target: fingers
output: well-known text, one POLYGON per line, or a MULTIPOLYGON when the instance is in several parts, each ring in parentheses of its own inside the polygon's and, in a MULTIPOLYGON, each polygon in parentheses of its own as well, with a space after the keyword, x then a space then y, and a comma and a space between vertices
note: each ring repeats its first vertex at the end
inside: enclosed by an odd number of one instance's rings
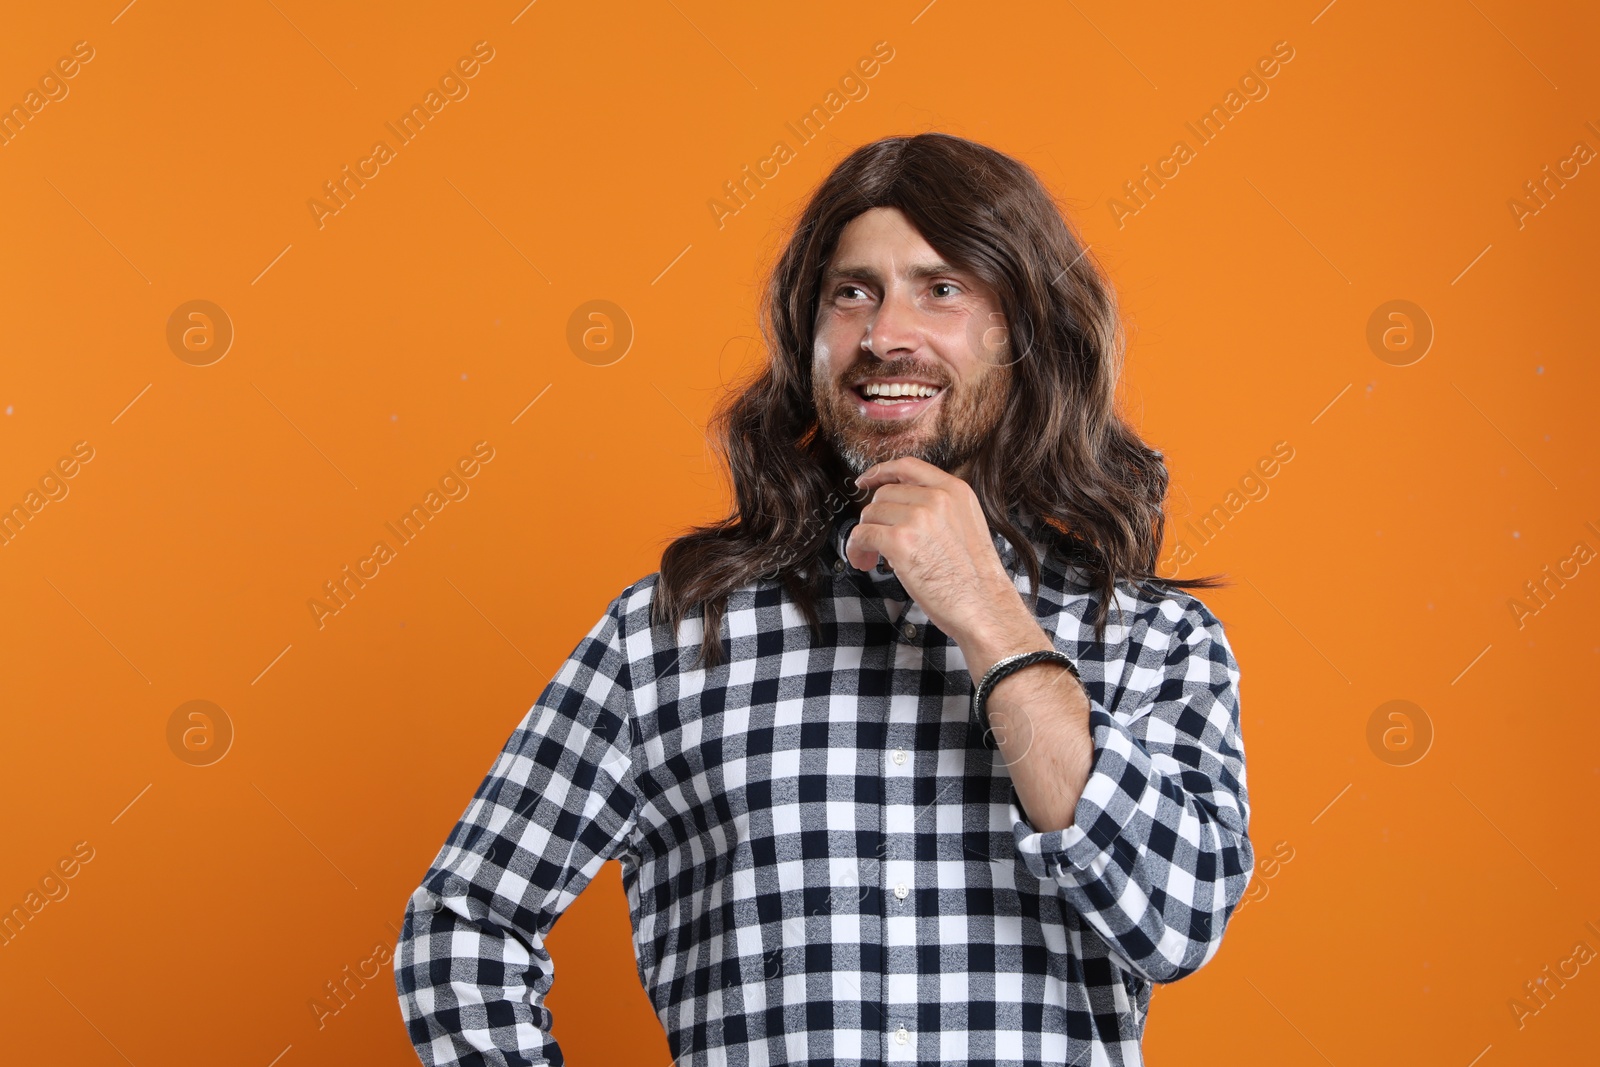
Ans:
POLYGON ((936 487, 954 476, 919 458, 908 455, 874 465, 856 479, 856 485, 862 489, 871 489, 886 483, 894 482, 932 487, 936 487))
POLYGON ((852 530, 845 546, 845 556, 850 565, 859 570, 869 570, 876 566, 880 555, 873 543, 875 536, 863 529, 859 522, 852 530))
POLYGON ((898 554, 901 525, 912 515, 912 508, 896 505, 897 511, 879 511, 878 521, 868 521, 865 517, 853 528, 845 548, 846 557, 850 564, 860 570, 869 570, 877 565, 880 555, 898 554))
POLYGON ((913 520, 946 524, 959 533, 973 514, 981 515, 981 509, 975 513, 961 508, 961 502, 945 489, 898 483, 888 483, 874 490, 860 511, 860 521, 869 523, 914 525, 913 520))
POLYGON ((863 521, 873 521, 865 518, 866 509, 877 503, 922 504, 931 504, 934 490, 918 485, 890 482, 878 487, 870 494, 862 508, 863 521))
POLYGON ((860 531, 865 527, 912 527, 922 522, 925 509, 914 503, 895 501, 875 500, 862 511, 856 531, 860 531))

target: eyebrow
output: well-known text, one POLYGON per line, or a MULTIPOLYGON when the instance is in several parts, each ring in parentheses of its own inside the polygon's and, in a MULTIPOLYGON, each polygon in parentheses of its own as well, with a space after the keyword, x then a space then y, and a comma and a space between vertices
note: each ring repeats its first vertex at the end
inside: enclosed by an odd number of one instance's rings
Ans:
MULTIPOLYGON (((864 280, 882 286, 882 277, 874 267, 862 264, 843 264, 828 268, 824 273, 822 281, 825 286, 836 281, 847 280, 864 280)), ((913 265, 904 272, 911 280, 921 280, 938 276, 967 276, 971 273, 941 261, 913 265)))

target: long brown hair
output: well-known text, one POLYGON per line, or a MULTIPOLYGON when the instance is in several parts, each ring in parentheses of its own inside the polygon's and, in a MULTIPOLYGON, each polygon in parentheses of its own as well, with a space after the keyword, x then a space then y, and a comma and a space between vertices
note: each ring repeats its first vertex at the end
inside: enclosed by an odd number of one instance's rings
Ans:
POLYGON ((813 332, 822 274, 848 221, 873 207, 898 207, 939 255, 994 287, 1001 301, 1013 369, 1006 411, 986 447, 973 461, 968 479, 992 528, 1018 547, 1035 591, 1040 567, 1027 538, 1036 537, 1060 558, 1083 567, 1096 591, 1095 634, 1101 641, 1117 582, 1206 589, 1222 584, 1218 575, 1182 580, 1154 574, 1164 530, 1168 475, 1160 452, 1147 447, 1115 409, 1124 342, 1114 292, 1044 186, 1027 166, 991 148, 953 135, 932 132, 878 140, 855 149, 829 174, 804 208, 767 284, 760 316, 769 359, 718 403, 709 428, 731 473, 735 504, 727 519, 691 529, 664 548, 652 612, 652 622, 676 628, 696 605, 704 612, 701 664, 721 663, 720 625, 729 592, 759 577, 776 578, 818 636, 819 558, 852 475, 818 431, 811 379, 813 332), (1026 535, 1013 524, 1015 515, 1031 516, 1026 535))

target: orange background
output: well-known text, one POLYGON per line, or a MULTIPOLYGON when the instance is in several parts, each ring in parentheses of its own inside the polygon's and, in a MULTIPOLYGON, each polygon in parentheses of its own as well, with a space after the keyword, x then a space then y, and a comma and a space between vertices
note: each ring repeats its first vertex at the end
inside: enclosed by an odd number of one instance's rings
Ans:
MULTIPOLYGON (((1239 659, 1260 896, 1239 911, 1218 957, 1194 977, 1158 990, 1145 1046, 1151 1062, 1340 1063, 1543 1064, 1593 1058, 1600 964, 1593 960, 1520 1026, 1509 1002, 1582 941, 1600 952, 1594 697, 1600 567, 1591 562, 1520 620, 1507 603, 1583 543, 1599 550, 1592 321, 1600 166, 1591 161, 1522 223, 1506 203, 1583 141, 1600 151, 1595 12, 1584 5, 1232 3, 1206 13, 1095 1, 1002 8, 953 0, 787 6, 670 2, 361 5, 115 1, 8 11, 0 46, 0 102, 19 101, 81 39, 95 54, 0 152, 1 504, 19 503, 79 440, 94 454, 0 553, 5 698, 0 908, 15 907, 80 840, 94 855, 0 953, 8 1060, 89 1064, 414 1064, 387 967, 319 1027, 311 999, 394 938, 406 900, 510 732, 611 596, 649 572, 674 532, 721 514, 728 496, 701 429, 722 386, 755 359, 758 284, 810 189, 856 144, 933 128, 978 139, 1029 162, 1064 201, 1121 294, 1130 330, 1127 411, 1173 473, 1168 550, 1282 440, 1295 454, 1183 570, 1235 578, 1203 598, 1225 622, 1239 659), (469 487, 320 629, 307 605, 480 440, 495 450, 469 487), (307 205, 480 40, 495 57, 320 229, 307 205), (1112 201, 1281 40, 1295 57, 1138 212, 1115 222, 1112 201), (194 298, 220 305, 237 334, 221 361, 194 367, 167 346, 167 316, 194 298), (1424 359, 1396 367, 1367 345, 1368 317, 1394 298, 1420 305, 1437 334, 1424 359), (626 357, 602 367, 568 347, 568 316, 593 298, 617 303, 636 331, 626 357), (191 766, 168 743, 168 720, 191 699, 219 705, 235 734, 220 762, 191 766), (1367 742, 1374 709, 1399 698, 1420 706, 1435 736, 1421 761, 1396 767, 1367 742), (894 55, 806 146, 786 130, 882 40, 894 55), (783 138, 796 156, 719 229, 707 202, 783 138)), ((614 865, 554 933, 556 1031, 572 1063, 667 1064, 666 1045, 638 983, 614 865)))

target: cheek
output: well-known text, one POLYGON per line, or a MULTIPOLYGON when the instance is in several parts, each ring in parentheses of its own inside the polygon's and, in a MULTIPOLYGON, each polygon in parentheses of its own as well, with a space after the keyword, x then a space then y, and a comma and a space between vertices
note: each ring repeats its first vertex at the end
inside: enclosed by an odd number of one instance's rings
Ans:
POLYGON ((823 331, 819 330, 814 339, 812 359, 812 374, 815 381, 826 381, 832 377, 832 343, 823 331))
POLYGON ((999 418, 1004 408, 1010 389, 1012 373, 1010 366, 1004 364, 991 366, 976 364, 962 368, 953 407, 967 413, 980 413, 983 418, 999 418))
POLYGON ((1003 327, 999 327, 1000 319, 986 320, 981 312, 975 312, 958 323, 952 323, 941 331, 936 350, 959 379, 969 383, 994 369, 999 360, 995 354, 998 341, 1004 338, 1003 327))

